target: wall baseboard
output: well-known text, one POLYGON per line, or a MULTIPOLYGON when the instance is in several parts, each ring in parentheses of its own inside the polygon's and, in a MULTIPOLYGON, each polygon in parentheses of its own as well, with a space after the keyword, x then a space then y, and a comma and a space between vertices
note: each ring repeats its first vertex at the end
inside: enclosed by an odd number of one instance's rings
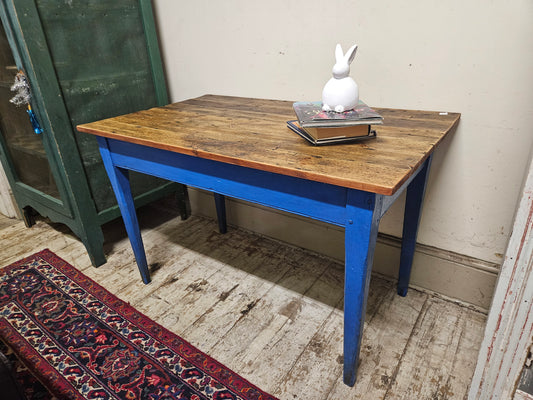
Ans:
MULTIPOLYGON (((489 310, 499 270, 499 265, 468 256, 417 243, 413 265, 411 280, 411 286, 417 289, 432 292, 457 301, 471 305, 484 312, 489 310)), ((344 230, 339 227, 296 215, 235 199, 228 198, 226 204, 228 224, 241 227, 284 242, 320 253, 340 261, 344 260, 344 230)), ((397 280, 400 253, 401 239, 379 233, 374 259, 373 272, 397 280)), ((212 193, 189 187, 189 195, 193 214, 217 218, 212 193)))

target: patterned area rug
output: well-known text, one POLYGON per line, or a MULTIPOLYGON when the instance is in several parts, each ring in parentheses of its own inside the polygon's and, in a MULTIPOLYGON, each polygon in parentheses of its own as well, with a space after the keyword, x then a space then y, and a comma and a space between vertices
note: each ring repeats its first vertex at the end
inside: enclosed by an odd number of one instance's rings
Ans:
POLYGON ((265 393, 232 371, 134 309, 48 250, 44 250, 0 270, 0 340, 0 349, 10 357, 17 357, 32 374, 28 374, 19 364, 17 378, 29 398, 51 398, 38 387, 40 382, 59 399, 129 399, 230 400, 234 399, 275 400, 275 398, 265 393))

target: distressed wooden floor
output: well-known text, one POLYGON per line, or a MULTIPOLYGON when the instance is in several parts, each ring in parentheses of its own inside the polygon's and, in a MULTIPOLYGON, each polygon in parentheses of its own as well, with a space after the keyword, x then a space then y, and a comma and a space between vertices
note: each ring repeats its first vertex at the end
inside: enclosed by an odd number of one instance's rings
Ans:
POLYGON ((354 388, 342 384, 343 266, 330 259, 231 227, 226 235, 218 235, 215 221, 194 216, 183 222, 162 203, 141 209, 139 216, 153 282, 143 286, 120 220, 105 226, 107 263, 99 268, 92 267, 81 243, 63 225, 47 223, 41 218, 30 230, 21 222, 0 216, 0 265, 4 266, 44 248, 48 248, 151 318, 184 338, 260 387, 283 400, 300 399, 312 400, 379 399, 466 399, 482 336, 486 317, 479 312, 437 297, 411 289, 405 298, 395 295, 394 283, 373 275, 370 288, 358 380, 354 388))

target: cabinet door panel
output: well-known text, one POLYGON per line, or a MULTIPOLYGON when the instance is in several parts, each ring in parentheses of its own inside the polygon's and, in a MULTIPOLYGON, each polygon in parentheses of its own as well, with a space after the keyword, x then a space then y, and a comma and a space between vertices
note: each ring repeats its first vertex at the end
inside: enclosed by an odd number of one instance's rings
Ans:
MULTIPOLYGON (((107 176, 102 164, 95 138, 76 131, 75 127, 79 124, 157 106, 156 86, 153 79, 152 66, 148 50, 140 2, 136 0, 99 0, 70 2, 69 4, 55 0, 36 0, 36 5, 58 81, 71 122, 72 128, 92 195, 98 212, 102 211, 116 204, 107 176)), ((134 196, 161 186, 165 181, 142 175, 132 177, 132 189, 134 196)))

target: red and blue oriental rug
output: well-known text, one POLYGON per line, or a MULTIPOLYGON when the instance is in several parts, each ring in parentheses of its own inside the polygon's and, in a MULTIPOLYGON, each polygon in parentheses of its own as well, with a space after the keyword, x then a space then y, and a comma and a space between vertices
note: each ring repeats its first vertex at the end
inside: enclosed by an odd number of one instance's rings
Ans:
POLYGON ((226 367, 134 309, 48 250, 44 250, 0 270, 0 350, 17 365, 15 379, 27 398, 48 399, 54 396, 59 399, 128 399, 231 400, 276 400, 226 367), (42 392, 41 382, 49 392, 42 392))

